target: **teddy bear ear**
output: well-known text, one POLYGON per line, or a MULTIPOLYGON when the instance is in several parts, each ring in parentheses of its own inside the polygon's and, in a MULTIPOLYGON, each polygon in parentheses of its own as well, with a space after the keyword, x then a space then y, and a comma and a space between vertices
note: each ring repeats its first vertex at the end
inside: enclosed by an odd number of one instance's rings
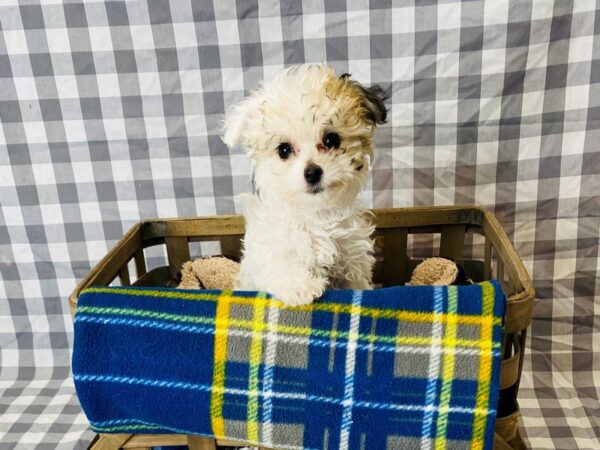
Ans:
POLYGON ((227 111, 224 118, 222 132, 223 130, 223 141, 231 148, 241 145, 247 144, 247 136, 249 129, 249 125, 252 119, 259 113, 260 103, 258 100, 258 96, 256 93, 245 99, 239 103, 230 107, 227 111))

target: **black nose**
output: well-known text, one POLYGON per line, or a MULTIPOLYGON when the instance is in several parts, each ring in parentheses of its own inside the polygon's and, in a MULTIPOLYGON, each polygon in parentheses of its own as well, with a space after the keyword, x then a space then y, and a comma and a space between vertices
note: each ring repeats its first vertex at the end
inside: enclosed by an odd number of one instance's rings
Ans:
POLYGON ((319 183, 322 177, 323 171, 321 167, 317 165, 310 165, 305 168, 304 175, 305 178, 308 183, 313 185, 319 183))

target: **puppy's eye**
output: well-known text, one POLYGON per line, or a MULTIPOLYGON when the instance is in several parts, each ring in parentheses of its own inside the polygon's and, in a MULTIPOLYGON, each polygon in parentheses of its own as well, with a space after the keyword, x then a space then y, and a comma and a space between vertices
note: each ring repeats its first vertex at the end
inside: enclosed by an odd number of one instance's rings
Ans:
POLYGON ((341 139, 340 138, 339 134, 338 134, 334 132, 330 132, 325 135, 325 136, 323 140, 323 144, 328 148, 331 149, 335 149, 339 148, 341 139))
POLYGON ((291 145, 288 143, 281 143, 278 147, 278 154, 281 159, 285 160, 289 158, 289 156, 293 154, 293 150, 291 145))

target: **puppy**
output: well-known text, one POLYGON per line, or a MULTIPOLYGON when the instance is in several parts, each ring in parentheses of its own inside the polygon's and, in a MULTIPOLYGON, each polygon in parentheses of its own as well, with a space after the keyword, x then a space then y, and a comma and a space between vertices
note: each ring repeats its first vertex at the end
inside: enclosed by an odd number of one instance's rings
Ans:
POLYGON ((310 303, 328 288, 370 289, 374 261, 371 235, 374 228, 369 221, 367 212, 357 199, 371 168, 373 156, 372 138, 375 126, 386 121, 384 90, 377 86, 365 88, 345 74, 337 76, 330 67, 318 65, 301 65, 285 70, 241 102, 228 110, 224 124, 224 142, 230 147, 241 145, 246 149, 252 163, 255 195, 247 194, 245 201, 246 234, 238 284, 238 289, 266 291, 290 306, 310 303))

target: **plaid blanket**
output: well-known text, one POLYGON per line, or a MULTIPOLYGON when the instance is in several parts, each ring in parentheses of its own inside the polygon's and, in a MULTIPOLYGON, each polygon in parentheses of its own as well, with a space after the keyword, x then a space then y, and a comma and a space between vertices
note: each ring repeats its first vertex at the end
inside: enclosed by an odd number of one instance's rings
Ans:
POLYGON ((285 449, 407 449, 414 448, 491 449, 498 393, 504 295, 495 281, 469 286, 421 287, 397 287, 368 291, 328 291, 320 301, 305 307, 289 308, 261 293, 213 291, 188 291, 126 287, 90 288, 80 296, 75 321, 73 376, 82 406, 94 430, 103 433, 173 433, 200 434, 246 441, 261 446, 285 449))

